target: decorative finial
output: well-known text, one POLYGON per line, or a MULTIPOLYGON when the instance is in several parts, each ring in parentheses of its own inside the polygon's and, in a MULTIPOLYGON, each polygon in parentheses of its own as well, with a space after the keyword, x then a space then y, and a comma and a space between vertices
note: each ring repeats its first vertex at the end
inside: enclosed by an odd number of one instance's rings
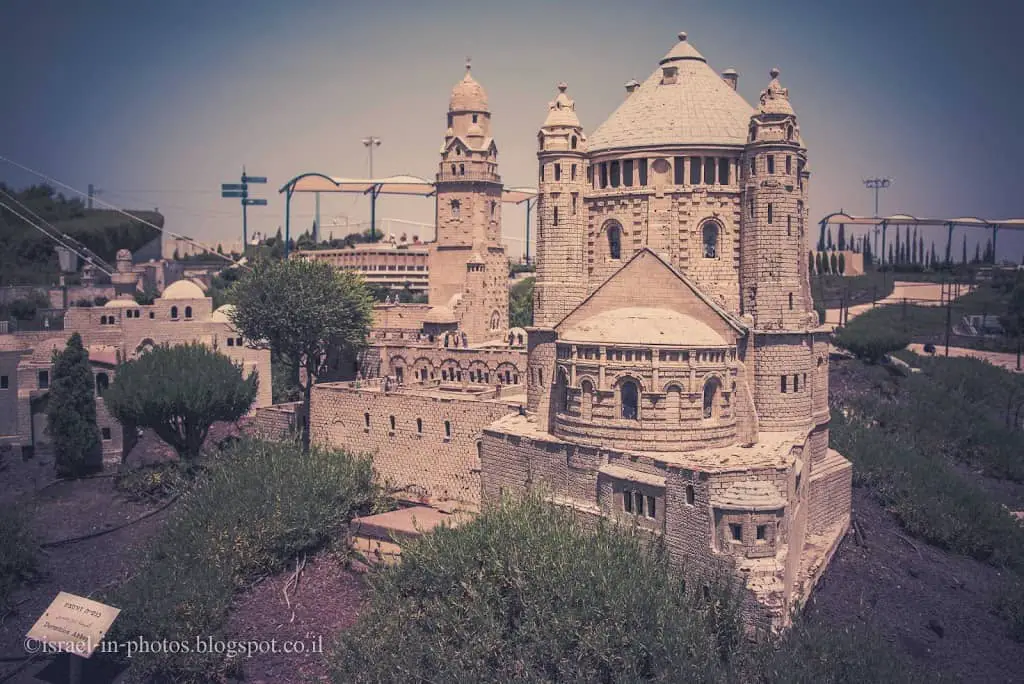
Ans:
POLYGON ((687 39, 687 33, 685 32, 678 32, 677 36, 680 42, 685 42, 687 39))
POLYGON ((564 93, 568 86, 566 85, 568 84, 563 81, 558 84, 557 87, 559 91, 564 93))
POLYGON ((780 73, 780 71, 778 67, 773 67, 770 71, 770 75, 772 79, 774 79, 778 77, 780 73))
POLYGON ((471 69, 471 57, 467 56, 465 64, 465 66, 468 73, 471 69))

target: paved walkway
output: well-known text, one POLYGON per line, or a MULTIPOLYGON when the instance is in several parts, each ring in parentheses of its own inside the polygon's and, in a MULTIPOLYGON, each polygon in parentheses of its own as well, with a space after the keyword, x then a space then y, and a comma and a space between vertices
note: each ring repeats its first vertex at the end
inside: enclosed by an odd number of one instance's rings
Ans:
MULTIPOLYGON (((949 355, 952 357, 963 357, 967 356, 986 360, 995 365, 1000 366, 1008 370, 1016 372, 1017 367, 1016 362, 1016 354, 985 351, 950 346, 949 355)), ((924 345, 917 343, 911 343, 907 348, 916 353, 927 356, 924 351, 924 345)), ((945 349, 944 345, 936 345, 936 352, 935 356, 945 356, 945 349)))
MULTIPOLYGON (((892 293, 875 304, 869 303, 849 307, 848 319, 851 319, 871 309, 877 305, 892 305, 902 303, 905 298, 908 303, 921 306, 942 306, 942 285, 937 283, 896 281, 892 293)), ((840 308, 826 310, 826 323, 837 327, 840 322, 840 308)), ((961 297, 971 291, 972 285, 961 285, 960 292, 961 297)))

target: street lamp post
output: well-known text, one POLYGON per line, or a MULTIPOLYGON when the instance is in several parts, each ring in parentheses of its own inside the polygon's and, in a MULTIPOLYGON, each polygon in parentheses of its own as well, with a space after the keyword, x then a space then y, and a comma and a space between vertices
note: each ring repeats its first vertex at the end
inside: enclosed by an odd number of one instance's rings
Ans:
POLYGON ((879 215, 879 190, 889 188, 893 180, 890 178, 872 178, 863 180, 863 184, 869 189, 873 189, 875 193, 874 215, 877 219, 879 215))

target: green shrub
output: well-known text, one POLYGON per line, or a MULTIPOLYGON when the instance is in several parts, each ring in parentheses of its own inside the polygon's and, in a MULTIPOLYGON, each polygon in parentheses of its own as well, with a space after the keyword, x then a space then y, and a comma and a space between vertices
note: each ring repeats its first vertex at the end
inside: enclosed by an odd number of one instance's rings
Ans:
POLYGON ((567 681, 631 681, 667 678, 676 681, 712 681, 724 676, 726 662, 739 645, 740 624, 733 595, 717 584, 708 601, 697 586, 687 588, 681 577, 670 571, 665 552, 640 535, 602 524, 591 534, 569 513, 532 498, 490 509, 456 530, 443 529, 403 546, 403 563, 371 577, 372 599, 356 626, 340 634, 328 657, 335 682, 426 681, 442 682, 567 681))
POLYGON ((889 353, 906 347, 910 342, 910 337, 901 331, 892 329, 860 324, 858 319, 854 319, 849 325, 839 330, 834 337, 837 345, 848 350, 860 358, 870 363, 876 363, 889 353))
POLYGON ((177 461, 148 465, 121 471, 116 476, 114 482, 115 488, 129 499, 136 501, 160 501, 184 492, 193 480, 194 474, 191 468, 182 465, 177 461))
MULTIPOLYGON (((369 461, 336 451, 316 448, 304 455, 296 442, 274 442, 245 438, 227 449, 183 497, 166 526, 151 546, 139 572, 105 599, 122 609, 111 639, 184 640, 194 643, 196 636, 222 638, 222 626, 234 594, 256 577, 281 571, 301 554, 312 552, 344 537, 344 525, 355 515, 368 510, 377 496, 369 461)), ((145 681, 199 682, 215 679, 226 671, 226 662, 208 654, 154 653, 134 655, 131 675, 145 681)))
POLYGON ((39 572, 38 546, 28 527, 28 521, 21 511, 9 505, 1 505, 0 510, 0 547, 3 551, 0 555, 0 611, 8 608, 11 594, 18 586, 37 577, 39 572))
POLYGON ((896 411, 880 404, 880 400, 872 398, 851 403, 847 408, 850 418, 845 417, 842 411, 834 411, 831 426, 831 445, 854 463, 854 486, 867 486, 886 509, 893 513, 908 532, 937 546, 996 565, 1024 571, 1024 531, 1002 506, 994 502, 974 484, 957 474, 941 455, 919 445, 913 432, 893 420, 896 411))

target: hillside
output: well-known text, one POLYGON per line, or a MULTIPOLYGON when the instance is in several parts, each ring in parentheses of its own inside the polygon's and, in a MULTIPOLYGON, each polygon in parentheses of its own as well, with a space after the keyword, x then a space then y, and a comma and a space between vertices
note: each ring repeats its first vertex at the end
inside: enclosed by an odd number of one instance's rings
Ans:
MULTIPOLYGON (((14 196, 59 231, 76 239, 102 258, 112 263, 118 250, 124 248, 135 251, 160 235, 157 230, 112 210, 86 209, 80 199, 68 199, 47 186, 33 186, 17 192, 0 183, 0 189, 14 196)), ((0 207, 0 285, 29 284, 50 284, 56 282, 59 274, 59 265, 54 242, 7 210, 0 207)), ((160 213, 146 211, 132 211, 132 215, 162 227, 164 220, 160 213)), ((21 213, 27 213, 0 194, 0 199, 10 204, 21 213)))

